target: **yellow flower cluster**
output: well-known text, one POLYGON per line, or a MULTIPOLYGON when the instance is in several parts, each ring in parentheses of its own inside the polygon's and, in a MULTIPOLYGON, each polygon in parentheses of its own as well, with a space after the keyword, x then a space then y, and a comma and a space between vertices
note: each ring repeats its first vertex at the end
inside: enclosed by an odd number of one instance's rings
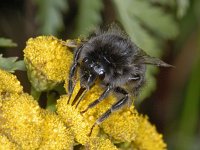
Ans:
MULTIPOLYGON (((109 109, 116 100, 115 96, 111 95, 103 101, 93 108, 90 109, 83 114, 80 112, 86 109, 88 105, 99 97, 103 90, 100 86, 96 85, 90 90, 86 94, 76 109, 76 104, 72 106, 71 101, 68 105, 68 95, 66 94, 62 95, 57 101, 56 112, 50 112, 40 107, 33 97, 23 92, 22 87, 14 75, 1 70, 0 71, 0 84, 2 85, 0 88, 0 149, 36 149, 47 150, 62 149, 71 150, 77 145, 84 150, 115 150, 119 149, 154 150, 165 150, 167 145, 163 142, 162 135, 157 132, 154 126, 150 124, 147 118, 140 115, 133 106, 122 109, 114 113, 100 125, 92 128, 98 118, 109 109)), ((66 46, 65 42, 51 36, 42 36, 35 38, 28 39, 27 45, 24 51, 25 61, 27 68, 29 78, 33 87, 38 91, 50 90, 51 89, 60 82, 65 81, 64 87, 67 93, 67 78, 72 59, 72 54, 66 46)), ((77 83, 71 99, 72 101, 80 88, 80 84, 77 83)), ((72 46, 73 48, 73 43, 69 41, 72 46)))
MULTIPOLYGON (((66 127, 56 114, 51 113, 46 110, 42 110, 36 101, 31 96, 27 94, 22 91, 18 92, 20 86, 19 81, 17 81, 15 76, 11 75, 10 73, 6 73, 3 79, 14 79, 9 81, 5 80, 0 80, 0 81, 4 86, 0 86, 0 91, 5 91, 2 93, 10 93, 6 97, 1 93, 0 102, 0 149, 6 150, 15 149, 50 149, 54 150, 55 149, 72 149, 74 141, 71 130, 66 128, 66 127), (7 90, 4 88, 10 86, 6 84, 15 85, 16 91, 11 88, 7 90), (10 92, 12 89, 12 93, 10 92)), ((5 71, 0 70, 1 73, 5 71)))

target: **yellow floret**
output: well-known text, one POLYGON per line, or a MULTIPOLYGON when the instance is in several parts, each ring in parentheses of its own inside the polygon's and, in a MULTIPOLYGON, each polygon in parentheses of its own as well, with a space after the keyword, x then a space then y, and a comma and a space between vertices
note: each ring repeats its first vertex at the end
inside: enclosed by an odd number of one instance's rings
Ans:
POLYGON ((134 141, 136 136, 138 128, 138 122, 139 118, 138 113, 134 108, 133 105, 132 107, 123 109, 123 110, 117 112, 112 115, 104 122, 103 121, 102 127, 107 134, 119 142, 129 142, 134 141))
POLYGON ((3 122, 0 122, 0 130, 6 135, 10 138, 14 140, 22 149, 37 149, 39 146, 41 141, 41 137, 40 130, 42 123, 42 118, 41 118, 39 105, 37 103, 32 97, 27 94, 22 94, 20 95, 16 94, 12 94, 9 99, 1 101, 0 114, 0 116, 4 119, 3 122))
POLYGON ((59 117, 59 116, 52 112, 50 112, 46 110, 42 110, 42 116, 44 119, 44 123, 43 121, 41 136, 42 134, 42 142, 39 149, 42 150, 62 150, 64 149, 69 150, 73 148, 73 139, 72 132, 71 130, 66 128, 66 127, 59 117))
POLYGON ((30 38, 27 42, 26 48, 24 50, 24 59, 28 70, 28 74, 29 80, 30 80, 33 87, 38 91, 48 90, 54 87, 58 83, 64 81, 68 74, 71 63, 73 58, 73 54, 70 51, 63 43, 63 41, 59 40, 56 38, 52 36, 41 36, 34 38, 30 38))
POLYGON ((166 145, 163 140, 162 135, 157 132, 155 126, 151 125, 147 117, 140 116, 139 121, 139 126, 137 135, 135 141, 134 140, 133 144, 136 150, 166 150, 166 145))
POLYGON ((23 92, 23 90, 22 86, 21 86, 19 81, 17 80, 16 76, 12 75, 12 74, 7 72, 0 69, 0 99, 7 99, 5 98, 9 97, 10 94, 17 93, 19 94, 23 92))

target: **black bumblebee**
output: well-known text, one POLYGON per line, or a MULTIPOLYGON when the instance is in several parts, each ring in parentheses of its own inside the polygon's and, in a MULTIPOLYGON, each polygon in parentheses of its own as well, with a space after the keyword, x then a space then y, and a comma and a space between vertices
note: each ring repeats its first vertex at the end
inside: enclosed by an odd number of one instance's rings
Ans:
POLYGON ((100 80, 100 84, 105 88, 104 92, 100 96, 100 97, 89 104, 86 110, 82 111, 82 114, 102 101, 107 97, 110 92, 114 92, 121 97, 117 102, 113 104, 111 108, 104 113, 95 123, 94 125, 99 124, 105 120, 113 112, 128 104, 130 105, 132 102, 130 96, 137 97, 141 88, 145 82, 145 78, 146 66, 147 64, 165 67, 172 67, 169 65, 157 58, 152 57, 148 55, 135 44, 131 40, 122 30, 115 26, 110 28, 105 31, 97 31, 93 34, 85 41, 80 44, 76 50, 74 54, 74 59, 69 75, 68 91, 70 97, 68 103, 69 103, 75 85, 74 84, 75 76, 79 70, 81 88, 72 103, 72 104, 77 106, 82 99, 84 95, 84 93, 93 87, 97 80, 100 80))

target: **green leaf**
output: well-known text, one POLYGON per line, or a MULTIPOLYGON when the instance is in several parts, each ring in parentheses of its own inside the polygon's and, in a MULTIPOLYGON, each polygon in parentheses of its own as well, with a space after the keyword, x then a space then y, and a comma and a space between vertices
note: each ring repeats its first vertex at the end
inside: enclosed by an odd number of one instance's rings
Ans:
POLYGON ((17 61, 18 57, 14 57, 4 58, 2 54, 0 54, 0 68, 9 72, 14 73, 15 70, 22 70, 22 71, 26 70, 25 65, 23 60, 17 61))
POLYGON ((37 18, 40 25, 41 25, 39 31, 43 34, 50 34, 55 35, 63 26, 62 13, 68 9, 67 1, 65 0, 35 0, 37 4, 38 8, 37 18))
POLYGON ((94 27, 98 26, 102 21, 101 14, 101 12, 103 8, 103 4, 102 0, 80 0, 78 4, 78 15, 76 19, 76 27, 74 35, 75 36, 83 35, 86 36, 94 29, 94 27))
POLYGON ((0 37, 0 47, 15 47, 18 45, 11 40, 11 39, 0 37))
POLYGON ((172 15, 165 13, 164 12, 161 8, 157 7, 156 7, 145 1, 139 0, 141 1, 136 0, 131 3, 133 4, 129 6, 128 9, 130 11, 130 15, 134 17, 139 20, 140 20, 140 23, 144 24, 144 26, 151 30, 155 33, 159 35, 161 37, 165 39, 170 39, 175 38, 178 34, 178 26, 176 22, 173 19, 172 15), (132 6, 138 6, 133 9, 132 8, 131 10, 132 6))

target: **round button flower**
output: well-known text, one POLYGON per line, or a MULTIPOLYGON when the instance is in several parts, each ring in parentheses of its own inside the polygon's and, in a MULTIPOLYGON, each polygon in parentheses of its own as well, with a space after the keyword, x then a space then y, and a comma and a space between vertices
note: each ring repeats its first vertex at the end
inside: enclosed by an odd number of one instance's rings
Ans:
POLYGON ((26 46, 24 50, 24 59, 28 72, 28 76, 31 83, 34 88, 38 91, 42 91, 49 90, 53 88, 59 83, 65 80, 69 71, 70 65, 72 61, 73 55, 67 47, 62 43, 64 42, 60 40, 55 37, 51 36, 41 36, 34 38, 30 38, 27 42, 26 46))

